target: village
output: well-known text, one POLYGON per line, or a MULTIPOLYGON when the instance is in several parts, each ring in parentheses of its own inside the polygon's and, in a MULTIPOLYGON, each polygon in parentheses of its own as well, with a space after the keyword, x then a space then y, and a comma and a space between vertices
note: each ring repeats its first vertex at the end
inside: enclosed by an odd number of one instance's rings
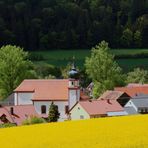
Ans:
POLYGON ((69 79, 50 79, 46 80, 42 79, 25 79, 13 92, 5 101, 1 101, 0 110, 0 124, 12 123, 18 126, 22 125, 23 121, 32 117, 36 117, 41 118, 47 120, 50 106, 52 103, 57 106, 59 114, 58 122, 70 120, 77 120, 95 118, 106 117, 121 116, 125 116, 139 114, 144 114, 148 113, 148 84, 144 84, 132 83, 124 87, 115 87, 114 90, 108 90, 103 93, 99 98, 95 99, 92 96, 93 82, 87 88, 83 88, 80 86, 79 77, 78 78, 79 73, 75 67, 74 62, 71 69, 69 72, 69 79))

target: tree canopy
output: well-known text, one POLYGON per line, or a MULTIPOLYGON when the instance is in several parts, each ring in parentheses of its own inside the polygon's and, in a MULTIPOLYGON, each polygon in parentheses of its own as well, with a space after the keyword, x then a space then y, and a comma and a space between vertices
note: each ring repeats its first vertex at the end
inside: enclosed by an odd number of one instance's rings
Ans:
POLYGON ((146 70, 144 70, 139 68, 135 68, 135 69, 127 74, 127 83, 142 83, 140 84, 148 83, 148 71, 146 70))
POLYGON ((86 68, 86 72, 88 75, 92 80, 94 84, 93 94, 95 98, 97 97, 106 90, 108 89, 112 89, 115 87, 113 86, 122 85, 123 83, 123 78, 124 78, 122 74, 121 75, 122 70, 121 69, 118 65, 114 60, 114 56, 113 55, 109 53, 109 50, 108 43, 104 41, 103 41, 100 43, 94 48, 92 48, 91 55, 91 57, 87 57, 85 63, 86 68))
POLYGON ((35 77, 35 73, 32 69, 32 63, 28 60, 27 59, 28 53, 23 51, 23 49, 19 47, 8 45, 0 48, 0 96, 6 97, 7 96, 12 93, 12 92, 20 83, 23 79, 28 78, 33 78, 35 77))
POLYGON ((0 46, 10 44, 21 46, 25 49, 30 50, 45 50, 62 48, 66 49, 73 48, 90 48, 95 45, 102 40, 106 40, 110 44, 111 48, 125 48, 140 47, 147 48, 148 46, 147 38, 148 30, 147 12, 148 8, 148 0, 20 0, 0 0, 0 34, 1 38, 0 42, 0 46), (129 41, 126 39, 130 39, 129 41))

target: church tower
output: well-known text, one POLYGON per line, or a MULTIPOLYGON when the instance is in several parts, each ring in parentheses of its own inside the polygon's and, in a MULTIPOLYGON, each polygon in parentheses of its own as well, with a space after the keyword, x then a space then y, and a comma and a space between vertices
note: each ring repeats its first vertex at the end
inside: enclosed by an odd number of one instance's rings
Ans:
POLYGON ((73 62, 71 70, 69 72, 69 88, 68 86, 69 92, 69 103, 68 101, 69 105, 69 109, 71 109, 80 99, 80 94, 79 79, 79 73, 76 69, 74 62, 73 62))

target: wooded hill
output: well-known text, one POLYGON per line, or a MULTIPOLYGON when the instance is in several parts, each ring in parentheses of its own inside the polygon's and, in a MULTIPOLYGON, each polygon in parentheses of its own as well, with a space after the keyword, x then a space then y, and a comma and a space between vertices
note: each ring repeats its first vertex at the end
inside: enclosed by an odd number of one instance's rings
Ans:
POLYGON ((148 31, 148 0, 0 0, 0 46, 8 44, 14 44, 23 47, 28 50, 44 50, 64 48, 66 49, 73 48, 89 48, 95 45, 102 40, 106 40, 109 44, 111 48, 135 48, 139 47, 146 48, 148 47, 147 37, 148 31))

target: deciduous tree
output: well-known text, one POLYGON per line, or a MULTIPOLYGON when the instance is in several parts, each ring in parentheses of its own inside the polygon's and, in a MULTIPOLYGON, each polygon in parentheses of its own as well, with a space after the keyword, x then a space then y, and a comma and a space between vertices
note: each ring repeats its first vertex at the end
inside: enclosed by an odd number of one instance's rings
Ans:
POLYGON ((118 65, 114 60, 114 56, 113 55, 109 53, 109 50, 108 43, 104 41, 101 42, 101 43, 94 48, 92 48, 91 55, 91 57, 86 58, 85 64, 86 68, 86 72, 88 75, 92 80, 94 84, 93 94, 95 98, 97 97, 106 90, 109 89, 113 89, 114 87, 115 86, 120 85, 123 83, 123 79, 121 73, 121 69, 118 65))
POLYGON ((141 69, 139 68, 135 68, 134 71, 128 73, 127 78, 127 83, 143 83, 141 84, 145 83, 148 83, 148 71, 146 70, 141 69))
POLYGON ((1 93, 0 95, 4 97, 8 96, 20 83, 23 79, 28 78, 33 78, 35 77, 35 73, 32 69, 32 65, 31 61, 27 60, 28 53, 23 51, 23 49, 19 47, 8 45, 0 48, 0 93, 1 93))

